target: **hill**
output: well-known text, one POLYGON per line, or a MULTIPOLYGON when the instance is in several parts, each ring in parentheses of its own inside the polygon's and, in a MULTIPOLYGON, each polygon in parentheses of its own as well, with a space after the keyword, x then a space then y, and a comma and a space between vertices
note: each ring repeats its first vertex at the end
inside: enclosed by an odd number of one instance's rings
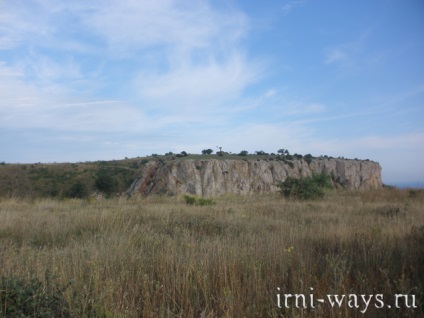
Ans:
MULTIPOLYGON (((133 194, 140 190, 137 185, 149 182, 149 187, 140 192, 146 193, 180 193, 184 192, 205 195, 219 194, 226 191, 242 193, 257 192, 265 192, 269 190, 275 190, 275 185, 270 183, 284 179, 286 175, 295 176, 307 175, 314 171, 333 173, 334 181, 344 187, 362 188, 372 186, 376 188, 381 186, 380 164, 367 160, 351 160, 340 158, 336 159, 327 156, 315 158, 310 155, 278 155, 259 152, 254 155, 239 155, 226 153, 210 154, 188 154, 183 152, 179 154, 156 155, 119 160, 70 163, 49 163, 13 164, 1 162, 0 167, 0 196, 51 197, 87 197, 98 191, 108 196, 113 196, 125 193, 133 194), (241 178, 246 178, 246 186, 239 191, 220 185, 218 190, 192 190, 196 187, 193 177, 216 182, 223 181, 227 183, 236 182, 235 187, 241 186, 242 182, 241 178), (245 174, 242 169, 246 169, 263 179, 271 172, 273 178, 254 184, 252 177, 245 174), (210 179, 204 171, 212 167, 217 171, 221 169, 222 179, 216 173, 210 179), (171 185, 177 183, 184 184, 177 190, 163 186, 169 181, 171 185), (246 191, 249 187, 262 187, 260 191, 246 191), (154 166, 155 177, 149 173, 149 180, 144 179, 154 166), (347 166, 350 177, 346 178, 344 170, 347 166), (171 175, 165 176, 165 171, 172 171, 171 175), (241 174, 237 182, 234 174, 241 174), (190 167, 189 171, 185 168, 190 167)), ((212 188, 210 183, 207 187, 212 188)))

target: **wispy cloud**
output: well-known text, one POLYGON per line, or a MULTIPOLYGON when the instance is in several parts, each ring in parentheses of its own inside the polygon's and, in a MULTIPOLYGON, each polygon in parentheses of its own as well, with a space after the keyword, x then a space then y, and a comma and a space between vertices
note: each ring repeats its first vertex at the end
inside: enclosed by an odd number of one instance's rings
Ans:
POLYGON ((284 5, 282 6, 282 10, 285 15, 289 14, 290 12, 299 7, 306 5, 307 1, 308 0, 288 0, 290 1, 286 1, 284 5))
POLYGON ((323 51, 325 56, 323 61, 325 65, 333 64, 337 64, 346 65, 352 62, 357 59, 360 54, 364 49, 364 45, 365 46, 368 39, 371 35, 371 30, 366 29, 355 39, 351 41, 335 45, 327 48, 323 51))
POLYGON ((348 54, 341 48, 332 48, 334 49, 329 49, 326 54, 324 61, 325 64, 331 64, 336 62, 340 62, 347 61, 348 59, 348 54))
POLYGON ((238 97, 245 88, 259 79, 263 70, 260 62, 251 60, 244 52, 241 43, 248 30, 248 19, 241 11, 220 11, 211 7, 207 1, 199 2, 162 0, 152 2, 126 1, 108 1, 88 4, 84 1, 60 3, 50 0, 34 0, 25 5, 1 2, 0 41, 0 50, 12 50, 20 46, 25 46, 18 57, 1 61, 0 100, 5 101, 0 108, 4 111, 0 121, 4 127, 34 127, 74 131, 87 130, 126 130, 130 127, 150 127, 148 115, 155 112, 164 112, 161 123, 189 120, 207 120, 200 115, 221 108, 225 102, 238 97), (119 95, 114 104, 104 103, 98 92, 110 91, 107 95, 119 95), (185 111, 185 116, 174 116, 185 111), (92 49, 92 42, 96 43, 96 49, 92 49), (101 101, 97 105, 91 101, 101 101))

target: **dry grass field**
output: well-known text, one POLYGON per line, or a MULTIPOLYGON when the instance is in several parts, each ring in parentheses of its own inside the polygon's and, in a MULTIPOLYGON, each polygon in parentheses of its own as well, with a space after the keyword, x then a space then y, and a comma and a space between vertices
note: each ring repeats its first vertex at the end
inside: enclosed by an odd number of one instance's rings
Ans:
POLYGON ((76 199, 69 200, 4 198, 0 200, 0 274, 2 283, 0 293, 0 317, 8 317, 23 304, 31 308, 34 317, 188 317, 423 317, 424 257, 424 192, 417 190, 384 190, 369 191, 332 191, 327 193, 325 199, 317 201, 288 200, 277 194, 258 196, 240 196, 230 195, 216 198, 213 206, 188 206, 181 197, 162 196, 126 199, 109 199, 92 202, 76 199), (342 305, 333 309, 328 303, 297 308, 293 298, 288 309, 284 305, 284 293, 312 295, 318 300, 329 294, 384 295, 384 306, 373 298, 366 310, 363 302, 342 305), (415 295, 417 308, 393 307, 394 294, 415 295), (44 312, 34 294, 15 300, 37 287, 51 309, 44 312))

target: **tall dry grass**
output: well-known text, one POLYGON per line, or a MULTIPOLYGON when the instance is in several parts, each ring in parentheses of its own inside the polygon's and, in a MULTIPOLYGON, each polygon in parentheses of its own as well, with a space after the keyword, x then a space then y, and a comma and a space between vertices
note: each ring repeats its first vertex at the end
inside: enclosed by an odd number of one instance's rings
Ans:
POLYGON ((278 195, 248 196, 229 195, 217 198, 214 206, 188 206, 178 197, 155 197, 105 200, 92 203, 81 200, 28 200, 16 198, 0 199, 0 276, 10 276, 28 279, 34 275, 43 281, 47 271, 53 275, 58 285, 67 286, 65 296, 71 316, 80 317, 418 317, 423 315, 424 257, 424 192, 403 190, 376 190, 367 192, 355 191, 330 191, 324 200, 303 202, 286 200, 278 195), (277 293, 311 293, 311 286, 317 299, 328 294, 382 294, 389 301, 395 293, 414 294, 420 307, 416 309, 378 309, 371 304, 364 315, 357 309, 342 308, 332 309, 326 304, 313 309, 281 308, 277 307, 277 293))

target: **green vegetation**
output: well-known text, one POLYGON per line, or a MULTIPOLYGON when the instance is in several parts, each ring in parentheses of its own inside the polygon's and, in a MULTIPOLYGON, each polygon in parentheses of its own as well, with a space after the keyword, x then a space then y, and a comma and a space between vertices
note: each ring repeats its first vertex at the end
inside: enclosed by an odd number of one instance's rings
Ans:
POLYGON ((201 151, 203 152, 202 153, 203 155, 208 154, 209 155, 213 153, 213 150, 211 149, 205 149, 201 151))
POLYGON ((88 196, 89 194, 87 186, 84 182, 80 181, 76 181, 70 188, 66 196, 72 198, 84 198, 88 196))
POLYGON ((192 196, 188 195, 184 195, 184 197, 183 197, 185 201, 186 204, 189 205, 195 205, 196 201, 196 198, 192 196))
POLYGON ((285 181, 278 184, 281 194, 285 197, 292 198, 296 198, 304 200, 313 199, 319 199, 324 197, 324 189, 329 189, 333 188, 332 182, 330 176, 325 174, 314 174, 309 177, 303 177, 297 178, 291 177, 287 177, 285 181))
POLYGON ((99 171, 98 170, 97 177, 95 180, 95 185, 98 190, 108 195, 117 190, 117 183, 111 171, 105 170, 107 169, 103 169, 99 171))
POLYGON ((135 158, 135 159, 78 163, 27 164, 12 164, 0 165, 0 197, 14 196, 35 198, 36 197, 79 198, 86 198, 97 190, 101 190, 96 186, 105 187, 108 192, 112 194, 119 193, 124 193, 138 175, 144 160, 148 163, 148 159, 143 159, 135 158))
POLYGON ((215 203, 212 199, 202 198, 204 197, 198 198, 194 196, 186 195, 183 196, 186 204, 189 205, 207 206, 214 205, 215 203))
POLYGON ((322 200, 310 201, 288 200, 279 194, 243 196, 229 195, 217 198, 215 205, 204 207, 195 205, 187 206, 180 197, 161 196, 137 197, 126 200, 115 198, 88 203, 80 198, 71 200, 0 198, 0 272, 1 282, 0 317, 299 317, 423 317, 424 285, 424 191, 418 190, 411 196, 409 190, 381 190, 368 191, 330 190, 322 200), (384 295, 384 303, 391 303, 396 293, 415 295, 418 308, 377 308, 372 300, 365 314, 359 312, 365 307, 350 309, 344 304, 340 309, 318 304, 315 308, 277 308, 277 293, 304 293, 309 297, 312 286, 315 300, 329 294, 384 295), (54 279, 46 278, 47 271, 54 279), (13 314, 22 310, 21 316, 13 314))
POLYGON ((71 317, 67 302, 66 301, 64 295, 65 288, 57 285, 57 281, 53 280, 48 271, 46 270, 44 282, 39 281, 35 276, 27 280, 12 276, 4 276, 0 277, 0 317, 36 317, 40 318, 65 317, 71 317))
POLYGON ((4 163, 0 164, 0 197, 14 196, 35 198, 40 197, 77 198, 86 198, 98 190, 109 196, 125 193, 133 181, 139 176, 141 168, 151 161, 157 161, 162 164, 168 161, 181 160, 198 160, 211 159, 226 160, 230 159, 239 160, 241 156, 245 160, 276 160, 281 161, 293 168, 296 160, 305 160, 309 163, 314 159, 325 160, 332 157, 325 156, 317 158, 309 154, 304 156, 297 154, 291 155, 287 149, 279 149, 277 155, 273 153, 269 154, 262 150, 250 154, 245 150, 235 153, 224 152, 221 146, 215 155, 212 149, 204 149, 201 154, 190 154, 185 151, 177 154, 169 152, 164 155, 152 154, 151 156, 120 160, 71 163, 31 164, 16 164, 4 163))

